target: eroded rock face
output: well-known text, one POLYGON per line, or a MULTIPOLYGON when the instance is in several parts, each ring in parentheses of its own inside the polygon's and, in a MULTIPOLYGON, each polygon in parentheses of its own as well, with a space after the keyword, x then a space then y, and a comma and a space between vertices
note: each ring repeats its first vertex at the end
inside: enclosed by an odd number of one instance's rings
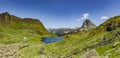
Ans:
POLYGON ((94 50, 91 50, 87 52, 84 54, 83 55, 81 58, 100 58, 100 57, 96 50, 92 49, 94 50))
POLYGON ((88 19, 86 19, 83 23, 82 28, 81 26, 80 31, 83 31, 92 29, 96 27, 97 26, 88 19))

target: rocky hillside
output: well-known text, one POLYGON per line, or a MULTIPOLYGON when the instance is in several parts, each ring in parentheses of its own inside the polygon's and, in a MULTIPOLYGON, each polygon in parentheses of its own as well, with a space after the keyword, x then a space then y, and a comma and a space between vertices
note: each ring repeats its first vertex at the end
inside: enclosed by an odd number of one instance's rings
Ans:
POLYGON ((83 31, 92 29, 96 27, 97 26, 88 19, 86 19, 83 23, 83 24, 79 31, 83 31))

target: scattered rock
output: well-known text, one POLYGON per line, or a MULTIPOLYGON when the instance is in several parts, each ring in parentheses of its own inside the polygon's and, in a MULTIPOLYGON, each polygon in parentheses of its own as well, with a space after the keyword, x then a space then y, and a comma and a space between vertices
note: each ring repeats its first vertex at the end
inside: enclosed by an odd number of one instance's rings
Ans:
POLYGON ((81 58, 100 58, 100 57, 96 50, 94 49, 92 50, 91 50, 85 53, 81 58))
POLYGON ((21 49, 22 46, 22 48, 28 46, 27 44, 10 44, 8 45, 0 45, 0 58, 20 58, 21 54, 18 53, 17 50, 21 49))
POLYGON ((116 42, 113 44, 113 48, 115 48, 119 43, 120 42, 116 42))
POLYGON ((120 32, 119 30, 116 34, 116 36, 120 36, 120 32))

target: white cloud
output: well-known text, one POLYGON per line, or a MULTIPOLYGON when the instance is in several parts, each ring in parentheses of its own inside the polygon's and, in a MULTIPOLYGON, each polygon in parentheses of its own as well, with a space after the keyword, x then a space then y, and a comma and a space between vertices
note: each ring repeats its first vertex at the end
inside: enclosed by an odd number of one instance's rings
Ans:
POLYGON ((88 14, 90 13, 84 13, 80 19, 77 19, 77 21, 82 21, 80 20, 88 19, 90 15, 88 14))
POLYGON ((83 17, 80 19, 87 19, 89 17, 89 13, 85 13, 84 15, 83 13, 83 17))
POLYGON ((102 16, 101 19, 108 19, 108 17, 106 16, 102 16))

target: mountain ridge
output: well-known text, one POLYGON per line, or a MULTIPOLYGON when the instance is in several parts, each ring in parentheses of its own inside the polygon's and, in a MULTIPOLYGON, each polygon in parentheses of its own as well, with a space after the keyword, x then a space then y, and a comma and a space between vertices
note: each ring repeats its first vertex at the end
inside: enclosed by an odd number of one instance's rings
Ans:
MULTIPOLYGON (((36 37, 37 38, 41 36, 49 36, 50 34, 39 19, 26 18, 22 18, 12 15, 11 15, 7 12, 3 12, 5 13, 1 13, 0 16, 0 34, 5 36, 0 36, 0 38, 1 38, 5 38, 5 43, 6 42, 12 41, 15 42, 13 41, 17 42, 15 41, 20 41, 23 39, 17 39, 18 38, 23 38, 27 37, 29 40, 29 38, 33 38, 36 37), (18 40, 12 40, 15 39, 16 39, 18 40), (10 37, 10 41, 9 39, 10 37)), ((1 40, 3 39, 0 39, 0 41, 1 41, 4 42, 4 41, 1 40)))

